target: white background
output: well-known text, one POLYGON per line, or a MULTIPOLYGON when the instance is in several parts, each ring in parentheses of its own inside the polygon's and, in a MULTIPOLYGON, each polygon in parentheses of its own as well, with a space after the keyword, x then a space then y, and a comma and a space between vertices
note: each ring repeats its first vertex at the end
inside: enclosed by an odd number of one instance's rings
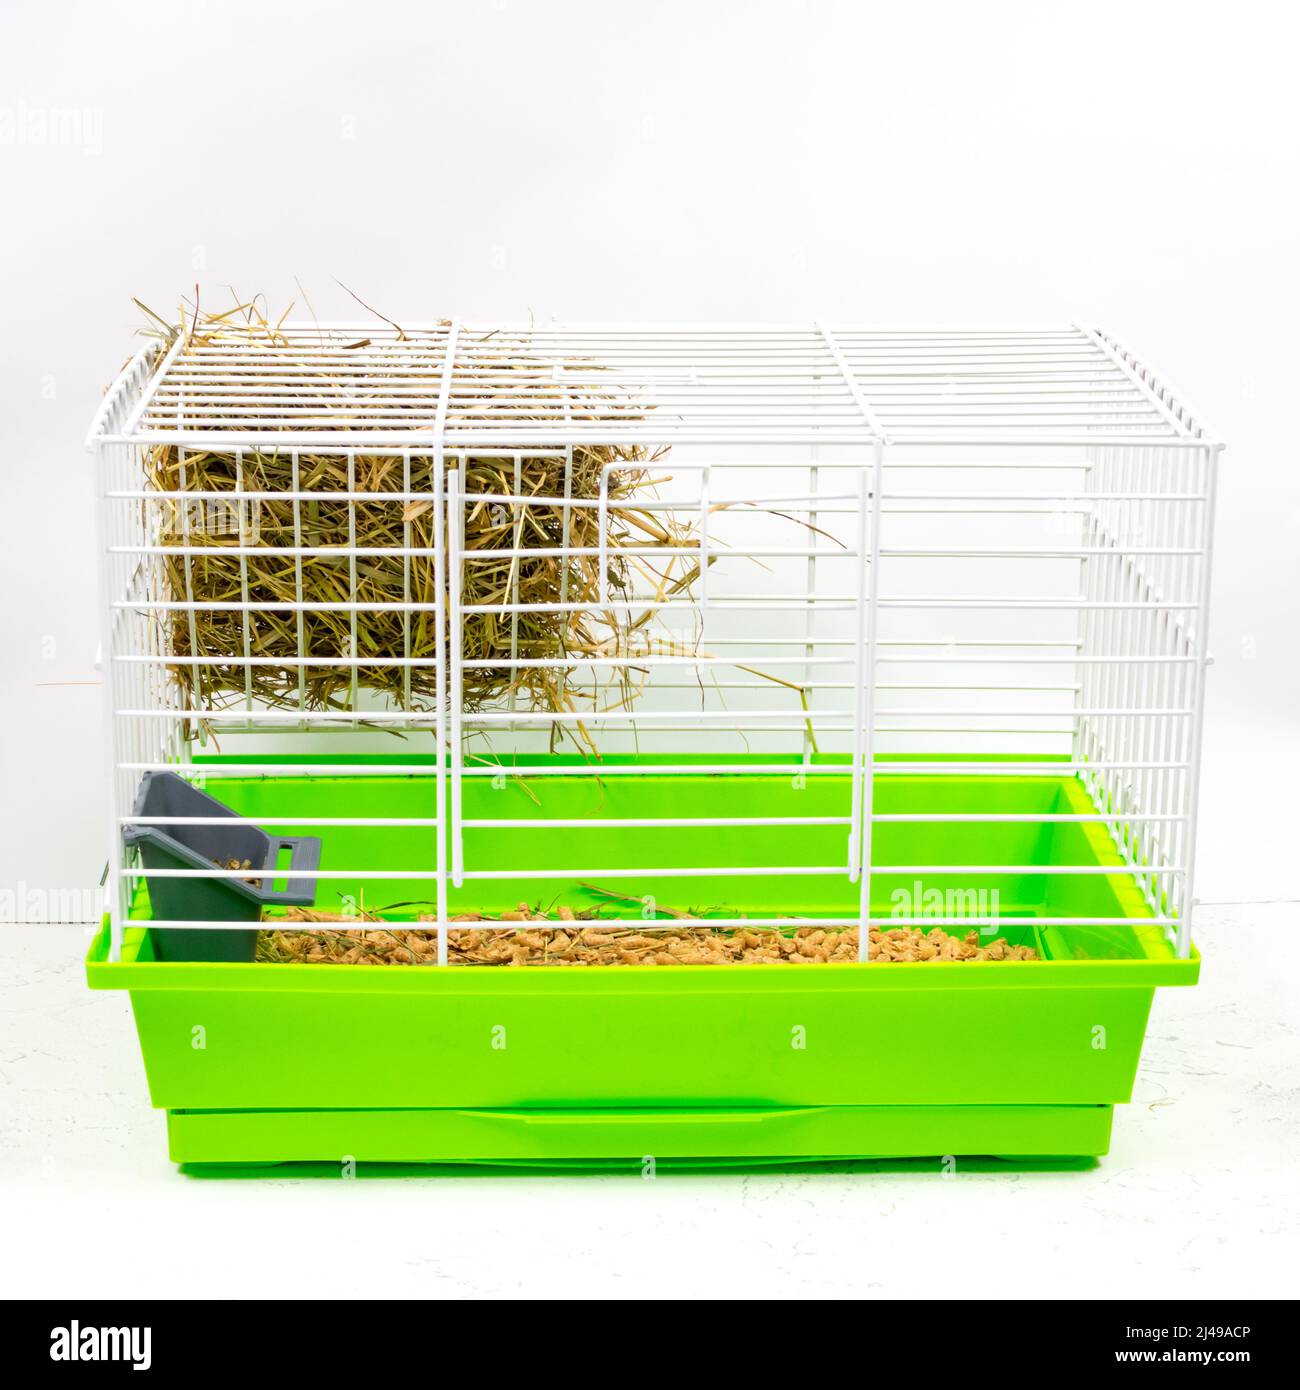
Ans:
MULTIPOLYGON (((1081 320, 1105 327, 1158 367, 1226 439, 1216 549, 1199 895, 1212 904, 1296 899, 1300 557, 1295 416, 1300 108, 1291 7, 1254 3, 666 3, 264 3, 7 3, 0 33, 0 479, 5 527, 0 554, 0 889, 90 886, 103 860, 90 461, 80 444, 101 391, 133 346, 133 295, 165 312, 199 280, 205 304, 262 291, 276 310, 306 293, 320 318, 360 315, 336 279, 391 316, 519 318, 1028 323, 1081 320)), ((1228 1011, 1284 1030, 1293 978, 1272 961, 1278 934, 1295 934, 1296 911, 1230 911, 1204 917, 1220 952, 1239 952, 1228 1011)), ((5 1057, 6 1100, 66 1094, 68 1104, 5 1124, 10 1141, 65 1152, 67 1182, 77 1175, 77 1071, 55 1028, 45 1072, 10 1075, 27 1052, 21 1028, 5 1057)), ((1279 1199, 1263 1178, 1282 1123, 1295 1143, 1295 1091, 1271 1120, 1247 1104, 1223 1178, 1260 1183, 1247 1225, 1279 1199)), ((67 994, 59 1009, 92 1005, 123 1064, 96 1083, 119 1088, 155 1158, 162 1147, 109 1000, 67 994)), ((1229 1086, 1185 1127, 1189 1141, 1224 1124, 1223 1104, 1279 1082, 1261 1035, 1229 1086)), ((1231 1285, 1270 1257, 1241 1245, 1200 1265, 1231 1285)), ((35 974, 75 986, 59 947, 35 974)), ((794 1241, 798 1220, 784 1207, 772 1239, 794 1241)), ((28 989, 23 1014, 50 1022, 28 989)), ((95 1050, 96 1026, 87 1023, 77 1048, 95 1050)), ((161 1161, 149 1181, 176 1183, 161 1161)), ((511 1205, 516 1227, 535 1208, 511 1205)))

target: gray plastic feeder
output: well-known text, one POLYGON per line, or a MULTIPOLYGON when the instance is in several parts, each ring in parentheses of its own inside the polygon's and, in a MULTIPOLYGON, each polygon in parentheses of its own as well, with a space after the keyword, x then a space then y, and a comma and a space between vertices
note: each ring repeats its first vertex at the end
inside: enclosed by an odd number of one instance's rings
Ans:
MULTIPOLYGON (((144 774, 133 810, 134 817, 157 818, 164 823, 127 825, 123 843, 140 851, 154 919, 259 922, 264 906, 313 906, 316 895, 316 878, 293 876, 319 867, 322 841, 317 837, 273 837, 173 772, 151 772, 144 774), (149 869, 213 869, 232 860, 249 861, 248 882, 240 878, 180 878, 149 876, 149 869), (221 818, 222 824, 167 824, 171 817, 221 818), (276 870, 279 856, 287 849, 291 856, 287 867, 276 870), (287 882, 278 892, 271 886, 277 877, 287 882)), ((150 928, 156 954, 161 961, 246 961, 254 958, 257 931, 150 928)))

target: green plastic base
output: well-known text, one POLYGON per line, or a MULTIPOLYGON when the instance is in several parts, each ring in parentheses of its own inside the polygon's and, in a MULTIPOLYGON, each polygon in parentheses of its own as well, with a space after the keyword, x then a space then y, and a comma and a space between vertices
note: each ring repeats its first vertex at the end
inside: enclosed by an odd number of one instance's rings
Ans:
POLYGON ((184 1164, 327 1162, 560 1164, 575 1161, 636 1164, 674 1160, 756 1162, 931 1156, 1099 1156, 1107 1152, 1113 1112, 1109 1105, 979 1106, 952 1105, 666 1110, 367 1110, 168 1112, 170 1158, 184 1164))
MULTIPOLYGON (((953 1155, 1079 1156, 1105 1153, 1113 1106, 1130 1098, 1155 987, 1195 983, 1200 957, 1179 959, 1102 825, 1037 817, 1093 810, 1081 783, 1071 776, 955 775, 938 765, 932 775, 878 775, 873 790, 877 812, 1011 812, 1006 822, 883 821, 873 842, 873 909, 887 915, 925 862, 959 866, 924 886, 978 916, 979 890, 998 892, 1000 934, 1036 947, 1040 961, 509 969, 159 961, 147 928, 127 929, 120 961, 110 960, 106 930, 91 948, 87 971, 91 987, 129 991, 154 1106, 168 1111, 173 1158, 187 1164, 365 1161, 576 1165, 656 1160, 709 1163, 953 1155), (1073 866, 1118 868, 1118 873, 1052 873, 1073 866)), ((751 872, 770 864, 833 865, 844 852, 844 825, 574 831, 545 824, 546 819, 746 815, 836 817, 848 808, 849 777, 833 764, 815 776, 748 774, 741 759, 732 774, 611 777, 595 788, 589 773, 534 778, 530 799, 511 778, 466 789, 467 815, 542 822, 466 834, 468 866, 519 865, 519 878, 471 881, 452 895, 451 911, 534 902, 608 906, 590 885, 603 873, 628 897, 721 906, 723 913, 856 918, 858 887, 837 873, 804 878, 751 872), (643 863, 728 867, 689 881, 635 868, 643 863)), ((428 814, 432 775, 212 778, 222 799, 249 818, 428 814)), ((433 834, 426 829, 335 828, 325 840, 321 864, 400 871, 431 862, 433 834)), ((428 880, 383 880, 392 918, 418 916, 428 880)), ((330 894, 361 898, 364 883, 324 879, 330 894)))

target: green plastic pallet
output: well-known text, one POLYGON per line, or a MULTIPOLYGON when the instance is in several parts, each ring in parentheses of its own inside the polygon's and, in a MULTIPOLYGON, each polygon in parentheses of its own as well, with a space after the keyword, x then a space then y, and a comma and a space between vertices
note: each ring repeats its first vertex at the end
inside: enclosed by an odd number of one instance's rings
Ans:
MULTIPOLYGON (((299 1161, 536 1163, 800 1160, 938 1155, 1102 1155, 1108 1144, 1113 1106, 1130 1098, 1155 987, 1195 983, 1200 957, 1178 958, 1129 874, 979 873, 980 867, 1123 865, 1103 826, 1022 821, 993 824, 878 823, 873 842, 873 912, 884 916, 914 878, 890 867, 940 862, 970 867, 923 883, 951 897, 972 889, 998 890, 999 935, 1037 946, 1042 962, 587 968, 390 968, 155 961, 147 928, 128 928, 122 960, 109 962, 107 929, 92 944, 87 971, 92 988, 129 990, 154 1106, 167 1111, 171 1158, 192 1165, 299 1161), (1061 916, 1112 919, 1093 926, 1038 926, 1038 919, 1061 916)), ((473 884, 452 893, 450 910, 511 908, 520 900, 584 908, 599 900, 577 881, 529 880, 530 867, 730 866, 727 873, 687 880, 644 875, 613 881, 620 893, 733 914, 857 917, 857 888, 840 875, 794 880, 745 874, 750 866, 844 862, 843 826, 573 831, 539 826, 466 832, 467 864, 517 863, 520 877, 473 884)), ((815 776, 753 775, 737 759, 736 773, 592 777, 554 777, 466 782, 466 818, 843 815, 850 779, 829 759, 815 776)), ((307 815, 429 816, 437 798, 430 775, 212 778, 207 789, 249 818, 307 815)), ((878 811, 1092 812, 1081 783, 1071 776, 953 775, 940 769, 924 775, 877 774, 873 801, 878 811)), ((321 867, 409 868, 433 864, 433 830, 337 828, 328 831, 321 867)), ((427 880, 387 880, 380 886, 324 880, 317 906, 350 897, 409 919, 431 891, 427 880)))

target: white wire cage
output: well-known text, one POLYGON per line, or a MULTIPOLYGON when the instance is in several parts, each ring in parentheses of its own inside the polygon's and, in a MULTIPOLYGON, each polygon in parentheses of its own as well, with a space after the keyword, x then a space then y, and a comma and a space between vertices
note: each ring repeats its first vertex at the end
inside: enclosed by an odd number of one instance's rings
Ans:
POLYGON ((996 925, 1005 910, 976 896, 921 909, 922 886, 1035 885, 1010 912, 1065 931, 1128 923, 1159 930, 1188 955, 1217 441, 1135 356, 1097 330, 784 326, 495 326, 452 322, 416 327, 299 324, 142 350, 110 389, 91 432, 101 499, 110 858, 107 902, 114 959, 127 926, 206 928, 228 923, 152 916, 142 884, 156 877, 241 878, 242 868, 146 869, 122 844, 145 773, 176 771, 217 795, 239 783, 259 825, 321 835, 316 902, 419 909, 446 962, 448 933, 467 908, 592 899, 640 902, 644 927, 674 923, 669 902, 719 929, 841 921, 856 926, 863 961, 872 925, 996 925), (639 539, 612 532, 631 451, 640 454, 639 539), (466 598, 466 576, 483 563, 511 566, 505 592, 486 603, 466 598), (574 624, 561 650, 540 655, 520 634, 542 615, 574 624), (381 546, 358 543, 357 517, 395 506, 404 518, 381 546), (520 585, 524 565, 554 561, 562 590, 541 603, 520 585), (310 620, 323 609, 348 619, 343 648, 313 650, 310 620), (212 454, 230 460, 228 486, 196 491, 185 468, 212 454), (486 552, 466 544, 465 521, 487 508, 504 541, 486 552), (346 520, 347 543, 313 544, 312 517, 324 506, 346 520), (311 698, 310 672, 346 672, 345 688, 324 706, 311 698), (265 456, 288 462, 288 487, 245 485, 265 456), (199 643, 192 616, 229 614, 221 650, 199 643), (575 492, 575 459, 608 449, 596 487, 575 492), (522 679, 554 669, 562 700, 538 703, 522 679), (526 490, 526 462, 553 459, 551 491, 526 490), (500 639, 488 653, 465 647, 469 626, 490 621, 500 639), (256 577, 271 550, 286 586, 270 600, 256 577), (379 612, 399 621, 391 650, 367 644, 379 612), (305 571, 331 566, 333 596, 309 599, 305 571), (234 580, 220 593, 194 579, 216 557, 234 580), (291 509, 292 525, 264 534, 257 517, 269 505, 291 509), (494 699, 465 698, 489 667, 502 681, 494 699), (148 465, 157 448, 176 451, 170 484, 148 465), (376 566, 401 582, 377 599, 368 585, 376 566), (285 682, 284 699, 259 695, 267 670, 285 682), (379 666, 401 675, 378 691, 367 680, 379 666), (385 460, 382 488, 362 485, 374 460, 385 460), (407 518, 438 517, 422 543, 407 518), (572 594, 564 577, 581 571, 593 581, 572 594))

